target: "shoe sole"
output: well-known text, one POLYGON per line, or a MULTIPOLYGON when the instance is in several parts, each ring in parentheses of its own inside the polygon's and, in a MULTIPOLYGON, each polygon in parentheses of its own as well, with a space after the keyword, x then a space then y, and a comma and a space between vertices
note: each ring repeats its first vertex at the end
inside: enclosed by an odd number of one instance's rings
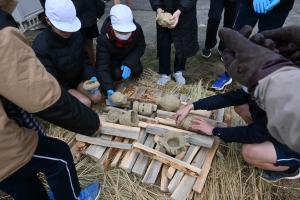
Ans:
POLYGON ((272 180, 268 180, 261 176, 259 177, 262 179, 267 182, 272 183, 277 182, 284 179, 291 180, 300 178, 300 171, 296 176, 290 177, 283 177, 273 181, 272 180))
POLYGON ((201 54, 202 57, 207 59, 211 57, 212 54, 210 52, 209 56, 204 56, 206 55, 201 54))
POLYGON ((211 88, 216 90, 219 91, 224 89, 224 87, 232 83, 232 79, 229 79, 231 80, 227 82, 223 85, 224 86, 220 88, 212 87, 211 88))
POLYGON ((96 200, 98 200, 101 194, 102 189, 100 185, 100 187, 98 193, 95 199, 96 200))

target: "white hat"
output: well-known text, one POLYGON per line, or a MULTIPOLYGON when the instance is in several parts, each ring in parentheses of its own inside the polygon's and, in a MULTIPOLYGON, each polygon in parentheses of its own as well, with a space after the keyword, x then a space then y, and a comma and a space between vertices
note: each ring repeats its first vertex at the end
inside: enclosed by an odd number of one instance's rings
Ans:
POLYGON ((119 4, 115 5, 111 8, 110 13, 111 23, 114 30, 121 32, 131 32, 135 30, 136 30, 136 26, 133 22, 133 15, 131 9, 127 6, 122 4, 119 4))
POLYGON ((53 25, 58 29, 62 31, 69 32, 74 32, 78 31, 81 27, 81 23, 79 19, 76 16, 76 10, 74 5, 72 1, 70 0, 46 0, 45 7, 45 13, 48 18, 53 25))

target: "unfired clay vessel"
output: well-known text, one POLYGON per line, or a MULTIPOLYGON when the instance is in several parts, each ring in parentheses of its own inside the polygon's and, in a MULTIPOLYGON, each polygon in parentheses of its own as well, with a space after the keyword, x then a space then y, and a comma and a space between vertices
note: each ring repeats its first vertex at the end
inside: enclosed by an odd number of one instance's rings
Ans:
POLYGON ((158 142, 161 145, 165 148, 168 154, 173 155, 177 155, 183 151, 185 150, 186 141, 183 135, 173 132, 169 132, 163 136, 158 142))
POLYGON ((110 110, 107 115, 106 117, 106 121, 112 123, 118 123, 119 121, 119 119, 122 114, 122 112, 118 110, 110 110))
POLYGON ((99 88, 100 84, 98 81, 90 80, 88 80, 83 83, 83 88, 88 91, 90 90, 94 90, 99 88))
POLYGON ((164 110, 172 112, 177 111, 181 105, 181 102, 179 98, 174 95, 166 95, 162 97, 158 97, 156 100, 157 104, 161 106, 164 110))
POLYGON ((157 23, 162 26, 169 26, 173 24, 171 23, 173 23, 171 19, 172 17, 172 15, 171 14, 167 12, 163 12, 162 14, 161 12, 157 18, 157 23))
POLYGON ((123 105, 127 104, 127 96, 123 94, 122 93, 117 91, 116 93, 115 91, 111 97, 111 100, 113 104, 118 105, 123 105))
POLYGON ((120 124, 130 126, 138 126, 139 121, 137 112, 133 110, 129 110, 131 111, 128 111, 122 114, 119 119, 120 124))
POLYGON ((194 117, 192 116, 187 116, 180 124, 179 126, 184 129, 187 130, 189 130, 192 123, 194 119, 194 117))
POLYGON ((153 104, 149 103, 141 103, 137 101, 134 101, 133 106, 133 110, 137 111, 139 114, 147 116, 151 116, 156 109, 155 109, 157 106, 153 104))

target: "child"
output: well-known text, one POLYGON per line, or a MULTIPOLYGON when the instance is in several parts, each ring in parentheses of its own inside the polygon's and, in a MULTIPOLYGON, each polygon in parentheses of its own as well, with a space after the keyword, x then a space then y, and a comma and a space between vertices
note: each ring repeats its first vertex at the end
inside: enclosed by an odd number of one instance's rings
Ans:
POLYGON ((84 49, 85 42, 80 32, 77 31, 81 28, 81 23, 76 16, 76 11, 73 3, 65 0, 63 1, 47 0, 45 6, 46 20, 49 26, 49 27, 37 36, 33 43, 33 48, 36 54, 49 73, 51 73, 66 90, 84 104, 89 107, 91 106, 92 102, 97 104, 101 99, 101 95, 99 91, 95 93, 91 93, 83 89, 83 81, 93 78, 95 76, 94 69, 84 49))
POLYGON ((160 79, 156 82, 160 85, 164 85, 171 80, 171 67, 170 60, 171 44, 174 43, 175 51, 174 74, 173 74, 177 84, 182 85, 186 83, 185 79, 182 74, 185 69, 186 59, 196 54, 199 48, 198 39, 198 28, 196 14, 196 0, 182 0, 178 1, 162 0, 150 0, 151 5, 153 10, 157 12, 157 18, 164 12, 172 13, 172 17, 170 20, 171 24, 167 26, 162 26, 157 23, 157 48, 159 60, 159 69, 160 79))
POLYGON ((143 68, 140 59, 144 53, 146 45, 143 32, 141 26, 134 21, 131 9, 127 5, 117 4, 112 7, 110 11, 110 16, 104 21, 100 35, 97 40, 96 67, 97 77, 100 81, 102 87, 106 92, 109 98, 114 93, 115 89, 113 83, 117 81, 128 79, 130 76, 137 77, 141 75, 143 68))
POLYGON ((220 137, 225 142, 236 142, 243 143, 242 154, 246 162, 259 168, 263 169, 262 178, 269 182, 273 182, 282 179, 294 179, 300 177, 300 173, 299 169, 300 163, 300 154, 290 150, 287 146, 276 141, 270 134, 267 128, 267 120, 266 113, 258 107, 255 101, 251 99, 251 95, 242 89, 232 91, 222 94, 218 94, 207 98, 201 99, 178 110, 176 116, 176 122, 179 123, 187 116, 190 111, 195 109, 212 110, 232 106, 238 106, 248 103, 248 108, 244 106, 244 109, 235 109, 249 124, 246 126, 222 128, 214 127, 200 117, 198 118, 192 123, 191 128, 196 131, 200 131, 206 134, 220 137))

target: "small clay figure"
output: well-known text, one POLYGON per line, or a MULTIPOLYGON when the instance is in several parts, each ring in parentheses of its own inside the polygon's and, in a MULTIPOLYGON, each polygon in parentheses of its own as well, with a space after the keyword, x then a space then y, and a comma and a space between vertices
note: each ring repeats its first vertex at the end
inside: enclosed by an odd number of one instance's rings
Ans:
POLYGON ((127 104, 127 96, 123 94, 122 93, 117 91, 116 93, 115 91, 111 97, 111 99, 112 103, 118 106, 124 105, 127 104))
POLYGON ((177 111, 181 105, 181 101, 180 100, 177 96, 173 95, 166 95, 162 97, 158 97, 156 100, 157 104, 161 106, 164 110, 171 112, 177 111))
POLYGON ((149 103, 141 103, 137 101, 136 100, 133 104, 133 110, 137 111, 139 114, 147 116, 151 116, 156 109, 157 106, 153 104, 149 103))
POLYGON ((120 124, 130 126, 138 126, 139 121, 137 112, 133 110, 129 110, 131 111, 128 111, 122 114, 119 119, 120 124))
POLYGON ((166 12, 164 12, 160 13, 157 17, 157 23, 161 26, 166 27, 167 25, 167 27, 173 24, 173 21, 170 19, 172 19, 172 15, 170 13, 166 12))
POLYGON ((177 155, 183 151, 185 150, 186 142, 186 141, 183 135, 178 133, 173 132, 169 132, 163 136, 158 142, 159 144, 163 146, 170 155, 177 155))
POLYGON ((119 119, 122 114, 122 112, 118 110, 110 110, 107 115, 106 117, 106 121, 112 123, 118 123, 119 121, 119 119))

